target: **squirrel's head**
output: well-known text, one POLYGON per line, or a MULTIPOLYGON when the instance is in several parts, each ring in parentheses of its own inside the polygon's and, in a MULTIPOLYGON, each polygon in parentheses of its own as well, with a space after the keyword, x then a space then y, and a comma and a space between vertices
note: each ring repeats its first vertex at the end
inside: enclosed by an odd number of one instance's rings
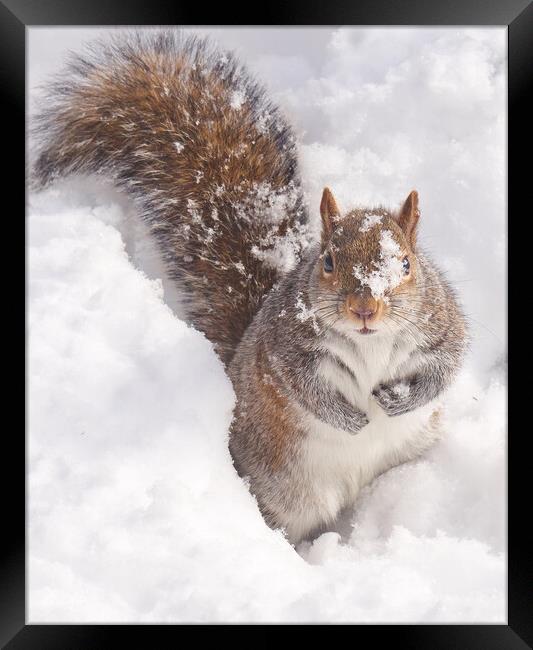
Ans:
POLYGON ((329 188, 324 188, 320 209, 322 224, 321 249, 315 273, 315 307, 323 319, 350 331, 365 335, 397 329, 398 322, 393 305, 398 302, 406 303, 416 292, 418 266, 415 253, 417 224, 419 216, 417 191, 411 192, 398 212, 392 212, 381 207, 369 209, 354 209, 343 216, 329 188))

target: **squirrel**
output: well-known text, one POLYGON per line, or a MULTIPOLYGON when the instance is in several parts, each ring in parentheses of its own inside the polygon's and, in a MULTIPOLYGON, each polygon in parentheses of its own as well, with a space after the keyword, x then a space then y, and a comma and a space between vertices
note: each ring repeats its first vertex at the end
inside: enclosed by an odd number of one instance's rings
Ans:
POLYGON ((296 142, 292 129, 255 80, 232 54, 220 51, 205 40, 165 31, 152 34, 132 33, 96 43, 86 54, 73 55, 65 71, 48 86, 47 104, 36 117, 33 129, 38 141, 32 173, 37 187, 44 187, 60 175, 92 172, 111 179, 130 195, 158 244, 169 274, 185 296, 186 319, 212 342, 234 386, 236 401, 228 445, 237 473, 245 478, 268 526, 280 529, 293 545, 333 525, 341 510, 354 504, 361 488, 387 469, 421 455, 440 437, 441 396, 459 370, 468 343, 466 321, 453 288, 417 243, 418 194, 413 190, 397 211, 382 206, 341 211, 331 191, 325 187, 319 208, 322 230, 315 242, 298 172, 296 142))

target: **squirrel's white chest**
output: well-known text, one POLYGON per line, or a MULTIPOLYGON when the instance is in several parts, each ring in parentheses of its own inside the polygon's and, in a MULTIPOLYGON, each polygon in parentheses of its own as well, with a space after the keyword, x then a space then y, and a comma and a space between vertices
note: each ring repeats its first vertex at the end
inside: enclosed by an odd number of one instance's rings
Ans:
MULTIPOLYGON (((333 520, 341 508, 354 502, 360 489, 382 472, 415 456, 430 446, 436 440, 437 432, 428 424, 436 406, 436 401, 403 415, 392 417, 386 415, 371 395, 373 389, 379 382, 388 380, 409 355, 409 350, 394 350, 389 346, 377 341, 363 350, 364 363, 357 351, 349 351, 333 344, 331 350, 336 355, 342 354, 342 362, 357 376, 357 385, 349 373, 334 363, 322 365, 320 371, 324 379, 339 389, 350 402, 366 413, 370 421, 360 432, 355 435, 328 425, 309 412, 305 414, 307 434, 301 449, 303 461, 307 467, 307 475, 312 478, 308 487, 311 499, 316 507, 308 512, 307 516, 325 520, 333 520)), ((311 521, 301 521, 302 529, 312 528, 311 521)))
POLYGON ((347 400, 371 417, 377 405, 372 397, 372 390, 379 384, 392 378, 400 366, 405 363, 413 349, 411 345, 406 344, 394 346, 392 341, 386 337, 365 340, 359 345, 353 344, 340 338, 331 337, 327 342, 325 346, 326 355, 319 368, 319 372, 324 380, 342 393, 347 400))

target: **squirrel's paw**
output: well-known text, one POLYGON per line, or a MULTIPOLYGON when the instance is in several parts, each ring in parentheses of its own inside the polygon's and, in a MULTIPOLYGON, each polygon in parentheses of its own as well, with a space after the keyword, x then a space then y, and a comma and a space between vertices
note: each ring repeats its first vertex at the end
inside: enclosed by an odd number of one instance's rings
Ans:
POLYGON ((413 409, 412 402, 409 395, 410 389, 409 385, 404 382, 400 381, 392 384, 381 384, 373 390, 372 394, 380 406, 388 416, 395 416, 403 414, 413 409))
POLYGON ((355 434, 357 433, 370 422, 366 414, 358 411, 355 416, 351 418, 348 429, 350 433, 355 434))

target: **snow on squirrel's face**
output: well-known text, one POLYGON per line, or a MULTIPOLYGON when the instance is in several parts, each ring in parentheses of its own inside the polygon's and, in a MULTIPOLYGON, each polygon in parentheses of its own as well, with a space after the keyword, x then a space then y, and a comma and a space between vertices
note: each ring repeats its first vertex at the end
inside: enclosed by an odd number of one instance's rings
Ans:
POLYGON ((318 317, 327 323, 338 324, 351 332, 366 336, 380 332, 386 333, 396 330, 401 323, 399 306, 408 304, 409 298, 416 290, 417 263, 414 251, 418 213, 416 192, 412 192, 397 215, 383 208, 356 209, 341 217, 334 198, 326 188, 321 205, 323 227, 321 253, 318 260, 315 274, 316 284, 313 293, 313 307, 318 317))

